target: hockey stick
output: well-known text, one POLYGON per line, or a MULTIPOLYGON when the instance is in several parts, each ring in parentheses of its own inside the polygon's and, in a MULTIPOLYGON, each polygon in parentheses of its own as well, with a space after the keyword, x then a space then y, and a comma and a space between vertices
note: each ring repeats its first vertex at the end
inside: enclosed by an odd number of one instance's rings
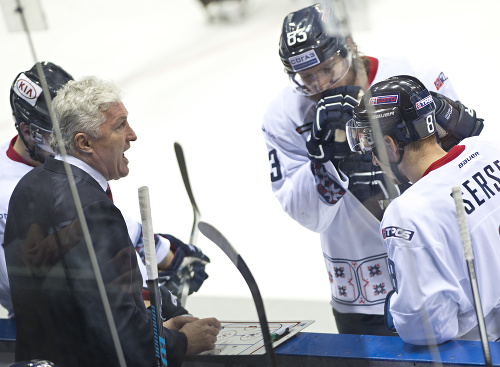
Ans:
POLYGON ((486 366, 492 366, 492 362, 484 319, 479 292, 476 275, 474 264, 474 258, 471 244, 471 240, 465 214, 465 210, 463 205, 462 194, 460 187, 456 186, 452 188, 453 198, 455 202, 457 215, 457 219, 460 231, 461 238, 463 246, 464 254, 468 269, 473 296, 476 313, 485 362, 486 366))
POLYGON ((179 143, 175 142, 174 147, 179 167, 184 184, 187 193, 191 203, 193 211, 193 218, 194 216, 189 242, 191 244, 195 244, 196 240, 197 230, 197 224, 201 215, 197 205, 194 198, 190 183, 186 165, 183 150, 179 143))
POLYGON ((141 186, 138 190, 144 244, 145 258, 148 278, 146 282, 149 290, 151 307, 151 314, 153 323, 154 339, 156 362, 156 367, 163 367, 167 366, 166 346, 163 329, 163 324, 161 316, 161 297, 158 280, 158 270, 156 257, 156 253, 150 205, 148 186, 141 186))
MULTIPOLYGON (((195 201, 191 187, 185 161, 183 150, 180 144, 174 141, 174 148, 177 160, 185 188, 191 203, 193 211, 193 222, 190 235, 189 244, 195 244, 197 235, 197 225, 201 214, 195 201)), ((185 307, 188 294, 189 294, 190 281, 192 278, 192 266, 190 264, 181 269, 181 291, 180 302, 185 307)))
POLYGON ((237 268, 245 280, 251 292, 256 308, 263 335, 265 350, 269 357, 271 366, 277 366, 276 356, 275 355, 269 330, 268 323, 262 298, 256 282, 250 270, 243 259, 220 232, 208 223, 203 222, 199 222, 198 227, 202 234, 204 235, 213 242, 227 255, 237 268))

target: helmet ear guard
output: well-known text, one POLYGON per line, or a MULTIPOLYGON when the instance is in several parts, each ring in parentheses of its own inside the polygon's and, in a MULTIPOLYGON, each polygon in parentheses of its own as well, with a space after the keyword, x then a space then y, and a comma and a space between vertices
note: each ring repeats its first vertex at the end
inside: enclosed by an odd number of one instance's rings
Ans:
POLYGON ((339 50, 339 54, 342 58, 346 58, 347 57, 349 52, 348 47, 348 46, 344 44, 344 46, 343 44, 339 50))

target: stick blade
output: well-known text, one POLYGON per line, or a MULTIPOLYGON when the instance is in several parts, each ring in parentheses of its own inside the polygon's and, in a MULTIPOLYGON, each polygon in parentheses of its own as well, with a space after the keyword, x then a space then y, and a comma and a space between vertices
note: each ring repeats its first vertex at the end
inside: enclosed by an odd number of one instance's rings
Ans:
POLYGON ((185 159, 182 147, 178 142, 174 142, 174 148, 179 167, 184 184, 185 188, 194 210, 199 216, 200 212, 195 201, 193 193, 191 187, 187 170, 187 165, 186 167, 185 159))
POLYGON ((215 228, 211 225, 205 222, 200 221, 198 225, 199 231, 213 242, 229 257, 241 274, 246 282, 251 292, 254 301, 261 326, 265 349, 269 357, 270 366, 277 366, 277 363, 270 335, 268 323, 264 305, 258 286, 250 270, 244 261, 227 239, 215 228))
POLYGON ((238 267, 238 257, 239 255, 232 245, 229 242, 216 228, 206 222, 200 221, 198 225, 200 232, 217 245, 230 259, 238 267))

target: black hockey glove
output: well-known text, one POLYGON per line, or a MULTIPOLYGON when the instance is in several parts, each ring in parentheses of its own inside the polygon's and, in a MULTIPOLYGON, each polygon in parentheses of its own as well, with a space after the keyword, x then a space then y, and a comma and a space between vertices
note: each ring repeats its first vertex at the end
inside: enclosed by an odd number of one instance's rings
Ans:
POLYGON ((159 278, 165 282, 165 286, 179 299, 182 292, 183 284, 189 280, 189 295, 199 290, 202 284, 209 276, 205 271, 206 264, 210 263, 210 259, 197 247, 189 244, 185 244, 172 235, 160 234, 171 242, 171 248, 174 253, 174 257, 168 269, 159 273, 159 278))
MULTIPOLYGON (((180 304, 176 298, 165 286, 161 285, 159 288, 161 295, 161 301, 162 299, 161 308, 161 313, 163 321, 165 321, 171 318, 182 315, 190 315, 188 311, 180 304)), ((143 297, 145 300, 149 300, 149 292, 147 288, 143 288, 143 297)))
POLYGON ((483 128, 483 119, 477 118, 476 113, 473 109, 468 108, 458 101, 454 101, 440 94, 430 91, 437 108, 435 112, 438 132, 441 144, 444 150, 448 151, 462 140, 467 137, 479 135, 483 128))
POLYGON ((355 86, 341 86, 323 93, 322 99, 317 103, 316 110, 316 118, 313 124, 310 135, 306 143, 309 158, 314 162, 318 162, 322 163, 332 160, 341 160, 351 153, 350 149, 347 142, 345 132, 345 124, 352 118, 354 107, 358 105, 358 97, 362 88, 355 86))

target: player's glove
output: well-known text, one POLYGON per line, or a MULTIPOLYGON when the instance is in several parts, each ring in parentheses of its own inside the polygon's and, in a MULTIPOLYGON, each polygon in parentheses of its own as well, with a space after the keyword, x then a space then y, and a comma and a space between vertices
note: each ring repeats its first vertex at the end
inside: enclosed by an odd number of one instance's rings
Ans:
POLYGON ((476 113, 473 109, 468 108, 458 101, 454 101, 440 94, 430 91, 436 106, 435 116, 438 124, 437 129, 441 144, 444 150, 448 151, 466 137, 475 136, 479 135, 483 128, 483 119, 477 118, 476 113))
POLYGON ((318 162, 322 163, 332 160, 341 160, 351 153, 350 149, 347 142, 345 132, 345 124, 352 118, 354 107, 358 105, 358 97, 362 88, 355 86, 341 86, 323 93, 322 99, 317 103, 316 110, 316 117, 306 144, 309 158, 314 162, 318 162))
POLYGON ((197 247, 189 244, 185 244, 174 236, 165 234, 160 234, 169 240, 171 245, 171 249, 174 253, 174 257, 167 270, 159 273, 159 278, 166 281, 165 285, 178 299, 182 292, 182 287, 185 281, 189 281, 189 295, 199 290, 204 281, 209 277, 205 270, 206 263, 210 263, 210 259, 197 247))

